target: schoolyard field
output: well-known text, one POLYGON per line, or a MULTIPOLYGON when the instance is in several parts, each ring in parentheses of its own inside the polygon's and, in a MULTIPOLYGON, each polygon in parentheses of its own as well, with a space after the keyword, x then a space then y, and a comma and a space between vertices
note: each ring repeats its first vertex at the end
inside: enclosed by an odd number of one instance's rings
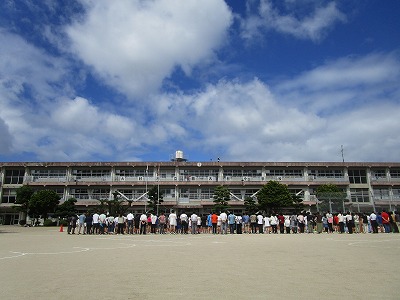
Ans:
POLYGON ((270 234, 214 235, 210 234, 184 235, 69 235, 54 227, 36 227, 0 226, 0 299, 289 299, 400 299, 400 234, 270 234))

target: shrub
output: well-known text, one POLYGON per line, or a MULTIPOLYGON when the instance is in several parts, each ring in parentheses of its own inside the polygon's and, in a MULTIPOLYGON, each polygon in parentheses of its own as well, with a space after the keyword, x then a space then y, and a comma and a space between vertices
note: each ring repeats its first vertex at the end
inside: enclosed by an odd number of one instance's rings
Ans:
POLYGON ((44 220, 43 226, 54 226, 57 224, 50 219, 45 219, 47 220, 44 220))
POLYGON ((61 219, 59 223, 60 227, 61 225, 66 226, 68 225, 68 221, 64 219, 63 219, 62 220, 61 219))

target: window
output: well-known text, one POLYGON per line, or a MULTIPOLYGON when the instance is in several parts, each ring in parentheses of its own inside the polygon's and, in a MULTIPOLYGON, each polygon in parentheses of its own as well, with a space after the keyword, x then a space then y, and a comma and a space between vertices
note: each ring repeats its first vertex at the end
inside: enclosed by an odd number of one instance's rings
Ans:
POLYGON ((344 171, 339 169, 312 169, 309 171, 309 175, 314 176, 315 178, 319 177, 332 178, 343 178, 344 176, 344 171))
POLYGON ((275 177, 279 176, 291 178, 300 177, 304 176, 303 175, 303 170, 301 169, 268 169, 270 170, 266 170, 266 175, 272 177, 270 176, 275 177))
POLYGON ((5 184, 22 184, 24 180, 25 169, 14 169, 12 170, 6 170, 5 175, 5 184))
POLYGON ((390 174, 391 178, 400 178, 400 169, 390 169, 390 174))
POLYGON ((93 189, 92 195, 91 199, 101 200, 105 199, 109 199, 110 195, 110 189, 93 189))
POLYGON ((138 169, 134 168, 136 169, 117 169, 114 173, 118 176, 131 177, 153 177, 153 168, 147 168, 149 169, 144 168, 138 169))
POLYGON ((3 189, 2 199, 2 203, 15 203, 16 199, 16 189, 3 189))
POLYGON ((354 202, 370 202, 369 194, 369 190, 367 189, 350 189, 351 197, 351 201, 354 202))
POLYGON ((350 170, 348 171, 349 175, 349 179, 350 183, 354 184, 363 183, 367 183, 366 174, 366 170, 354 169, 356 170, 350 170))
POLYGON ((66 170, 64 169, 34 169, 32 170, 31 171, 31 175, 35 178, 56 178, 65 177, 66 175, 66 170))
POLYGON ((89 178, 93 177, 97 178, 102 177, 107 177, 111 176, 111 172, 110 170, 100 169, 76 169, 72 170, 72 175, 76 176, 76 179, 89 178))
POLYGON ((379 189, 374 189, 373 193, 375 201, 376 200, 386 200, 390 199, 389 194, 389 189, 385 188, 380 189, 378 188, 379 189))
POLYGON ((372 177, 376 179, 381 178, 386 178, 386 171, 383 169, 380 169, 376 170, 372 170, 372 177))
POLYGON ((89 199, 89 196, 88 189, 71 189, 70 192, 70 196, 77 199, 77 200, 84 199, 89 199))

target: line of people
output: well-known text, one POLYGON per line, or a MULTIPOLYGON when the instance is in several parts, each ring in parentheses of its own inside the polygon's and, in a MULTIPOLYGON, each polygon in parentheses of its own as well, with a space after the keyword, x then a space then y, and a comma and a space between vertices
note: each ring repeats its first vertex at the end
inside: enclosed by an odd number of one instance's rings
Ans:
POLYGON ((115 217, 104 213, 82 214, 70 218, 68 224, 68 234, 116 234, 189 234, 198 234, 202 233, 217 234, 266 234, 322 233, 370 233, 389 232, 399 233, 400 219, 398 212, 388 213, 384 211, 378 213, 364 214, 344 213, 340 212, 336 214, 328 212, 322 214, 318 213, 302 212, 298 214, 277 214, 273 213, 268 216, 261 213, 241 214, 236 215, 232 212, 223 211, 219 213, 212 212, 207 215, 198 215, 194 212, 187 214, 183 211, 179 215, 173 210, 167 215, 162 213, 158 216, 151 213, 119 215, 115 217))

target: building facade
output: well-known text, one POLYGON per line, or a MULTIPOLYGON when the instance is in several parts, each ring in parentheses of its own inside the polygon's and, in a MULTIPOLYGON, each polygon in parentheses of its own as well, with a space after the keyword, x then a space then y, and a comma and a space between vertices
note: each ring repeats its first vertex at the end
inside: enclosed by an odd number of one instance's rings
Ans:
POLYGON ((137 213, 147 210, 147 190, 156 185, 163 194, 163 201, 159 207, 160 211, 167 212, 171 209, 196 211, 198 213, 208 213, 213 205, 213 196, 215 187, 221 185, 228 187, 231 194, 230 206, 237 211, 243 211, 245 197, 255 197, 262 186, 272 179, 287 185, 291 193, 301 197, 305 205, 315 205, 320 203, 315 194, 317 187, 323 184, 335 184, 347 195, 342 210, 350 210, 354 212, 362 212, 379 211, 383 209, 394 211, 400 203, 400 163, 383 163, 294 162, 189 162, 184 159, 175 159, 168 162, 35 162, 0 163, 0 224, 17 224, 22 216, 13 209, 16 198, 16 190, 23 185, 30 185, 34 190, 47 189, 56 191, 61 197, 60 203, 72 197, 78 200, 77 204, 79 211, 86 211, 97 206, 102 199, 113 199, 115 193, 130 202, 130 210, 137 213))

